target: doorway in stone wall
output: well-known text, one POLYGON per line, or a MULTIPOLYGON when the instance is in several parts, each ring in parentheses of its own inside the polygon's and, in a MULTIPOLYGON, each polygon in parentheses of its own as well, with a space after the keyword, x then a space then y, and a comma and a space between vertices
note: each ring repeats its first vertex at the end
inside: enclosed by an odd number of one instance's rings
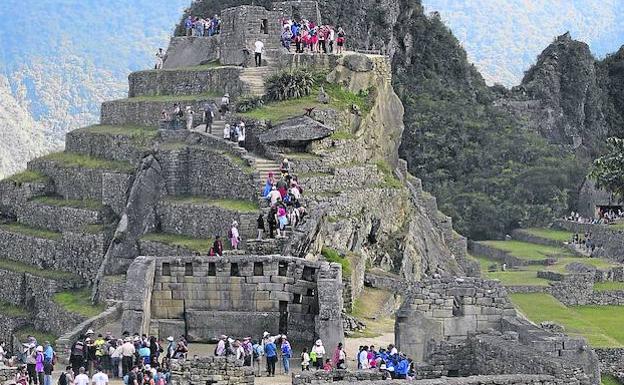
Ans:
POLYGON ((279 333, 282 334, 287 334, 288 330, 288 301, 279 301, 279 333))

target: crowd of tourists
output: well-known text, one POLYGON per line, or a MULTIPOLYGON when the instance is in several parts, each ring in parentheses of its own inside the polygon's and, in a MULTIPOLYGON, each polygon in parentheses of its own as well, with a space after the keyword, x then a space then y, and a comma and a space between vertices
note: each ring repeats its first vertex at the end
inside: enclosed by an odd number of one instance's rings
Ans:
POLYGON ((186 36, 207 37, 215 35, 220 33, 222 22, 218 15, 215 15, 207 20, 201 17, 194 17, 190 15, 184 21, 186 36))
MULTIPOLYGON (((306 209, 303 203, 303 189, 299 183, 297 176, 292 174, 292 168, 288 159, 284 158, 280 165, 280 177, 276 176, 274 172, 269 172, 268 176, 262 191, 262 196, 267 202, 270 208, 267 216, 268 234, 270 238, 282 238, 286 236, 286 228, 289 224, 293 229, 301 223, 307 214, 306 209)), ((263 217, 259 215, 258 222, 258 238, 260 239, 266 230, 264 223, 263 217)))
POLYGON ((281 42, 283 47, 290 51, 293 45, 296 53, 302 53, 306 52, 315 53, 336 53, 338 54, 343 53, 346 39, 345 31, 340 26, 336 30, 333 26, 327 25, 319 25, 312 21, 306 20, 297 21, 290 19, 286 19, 282 21, 281 42))
POLYGON ((571 240, 570 244, 576 247, 578 247, 591 254, 595 249, 596 245, 593 241, 591 232, 587 231, 581 236, 577 233, 575 233, 571 240))
POLYGON ((569 215, 564 216, 564 220, 571 221, 583 224, 612 224, 617 221, 624 219, 624 211, 620 208, 616 209, 610 208, 599 208, 597 217, 593 218, 588 218, 581 215, 580 213, 572 211, 569 215))

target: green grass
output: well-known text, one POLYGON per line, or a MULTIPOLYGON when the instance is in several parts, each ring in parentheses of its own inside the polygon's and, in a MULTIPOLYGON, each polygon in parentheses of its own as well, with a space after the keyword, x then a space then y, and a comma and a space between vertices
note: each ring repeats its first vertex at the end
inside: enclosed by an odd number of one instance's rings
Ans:
POLYGON ((601 385, 620 385, 620 383, 614 376, 606 374, 602 374, 601 377, 601 385))
POLYGON ((137 144, 147 145, 159 135, 156 127, 136 126, 120 126, 98 125, 93 125, 76 131, 96 134, 120 136, 123 136, 128 138, 137 144))
POLYGON ((34 336, 39 344, 43 345, 44 341, 49 341, 53 347, 58 336, 49 333, 45 333, 34 329, 30 327, 22 328, 14 331, 14 335, 18 338, 19 341, 26 341, 28 336, 34 336))
POLYGON ((41 269, 35 266, 7 259, 0 259, 0 270, 7 270, 19 273, 27 273, 38 277, 61 281, 81 282, 81 279, 71 273, 63 271, 47 269, 41 269))
MULTIPOLYGON (((175 246, 184 248, 203 254, 207 254, 212 246, 214 240, 202 238, 194 238, 180 235, 164 233, 151 233, 145 235, 141 238, 142 240, 158 242, 171 246, 175 246)), ((224 242, 224 248, 227 243, 228 242, 224 242)))
POLYGON ((88 318, 96 316, 105 310, 105 305, 93 305, 91 302, 91 290, 87 288, 79 290, 62 292, 54 294, 53 298, 54 302, 69 312, 76 313, 88 318))
POLYGON ((393 317, 377 317, 379 310, 392 298, 393 293, 383 290, 368 287, 364 287, 359 297, 353 303, 351 315, 359 319, 363 320, 367 328, 362 331, 354 333, 350 338, 373 338, 386 333, 390 333, 394 331, 394 321, 393 317))
POLYGON ((515 257, 526 260, 542 260, 551 257, 569 257, 573 255, 571 252, 563 248, 536 244, 525 242, 512 240, 510 241, 480 241, 479 243, 504 251, 515 257))
POLYGON ((103 208, 103 206, 101 202, 92 199, 78 200, 65 199, 61 197, 46 196, 42 196, 31 199, 33 200, 31 201, 43 204, 52 206, 65 207, 69 207, 92 210, 99 210, 103 208))
POLYGON ((544 228, 529 228, 523 230, 530 234, 538 237, 555 241, 562 242, 571 241, 574 233, 566 231, 544 228))
POLYGON ((190 204, 214 206, 228 210, 244 213, 254 213, 258 211, 259 207, 257 202, 246 201, 242 200, 210 199, 204 197, 194 196, 172 196, 167 198, 168 201, 190 204))
POLYGON ((381 187, 399 189, 403 187, 403 185, 399 179, 395 177, 391 167, 385 160, 381 160, 376 162, 377 167, 379 171, 383 174, 384 180, 381 187))
POLYGON ((594 284, 594 290, 597 291, 601 292, 608 291, 620 291, 624 290, 624 282, 623 282, 604 281, 606 282, 599 282, 594 284))
POLYGON ((221 153, 236 165, 242 168, 242 169, 246 174, 250 174, 254 172, 255 170, 246 160, 242 158, 226 152, 221 153))
POLYGON ((331 135, 330 138, 336 140, 352 140, 356 138, 354 134, 350 132, 342 130, 338 131, 334 131, 331 135))
POLYGON ((118 161, 114 161, 72 153, 64 152, 59 152, 48 155, 40 159, 53 161, 67 167, 76 167, 92 169, 99 169, 122 172, 133 172, 136 168, 128 162, 118 161))
POLYGON ((10 317, 25 317, 29 315, 30 314, 25 308, 18 306, 2 301, 0 301, 0 314, 10 317))
POLYGON ((342 265, 342 271, 343 277, 350 277, 352 272, 351 265, 349 259, 340 255, 335 249, 327 247, 323 247, 321 253, 324 258, 329 262, 333 262, 338 263, 342 265))
POLYGON ((343 110, 350 109, 352 105, 357 105, 362 113, 368 113, 372 106, 369 100, 369 97, 362 94, 357 94, 344 89, 340 85, 327 83, 323 84, 324 89, 332 101, 328 104, 318 103, 317 96, 320 88, 313 89, 310 95, 301 98, 267 103, 262 107, 251 110, 240 115, 259 120, 268 120, 274 123, 279 123, 291 118, 304 115, 304 109, 308 108, 325 109, 330 108, 338 110, 343 110))
POLYGON ((51 240, 58 241, 62 238, 62 234, 58 232, 55 232, 44 229, 29 227, 22 224, 16 223, 11 223, 7 224, 0 224, 0 229, 10 232, 17 233, 25 235, 39 238, 43 238, 51 240))
POLYGON ((586 337, 593 347, 619 347, 624 346, 624 330, 620 326, 621 320, 624 315, 624 307, 612 306, 591 306, 567 307, 548 294, 540 293, 530 294, 511 294, 510 296, 513 302, 522 313, 534 322, 551 321, 564 325, 566 334, 586 337))
POLYGON ((141 96, 117 100, 117 102, 163 102, 170 103, 183 102, 187 102, 202 101, 208 99, 213 99, 220 96, 215 93, 205 93, 198 95, 171 95, 149 96, 141 96))
POLYGON ((29 170, 25 170, 25 171, 15 174, 7 178, 7 180, 12 182, 19 186, 26 183, 44 183, 48 181, 48 177, 41 173, 36 171, 29 170))

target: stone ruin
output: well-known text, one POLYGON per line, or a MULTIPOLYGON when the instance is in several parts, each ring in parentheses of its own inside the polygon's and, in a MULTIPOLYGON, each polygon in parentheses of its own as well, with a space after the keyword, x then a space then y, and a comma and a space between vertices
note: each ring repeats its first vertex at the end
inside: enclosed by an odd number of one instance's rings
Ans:
MULTIPOLYGON (((393 90, 389 58, 376 55, 293 55, 279 50, 279 18, 286 13, 313 19, 320 13, 315 1, 276 2, 270 11, 253 5, 224 9, 221 34, 213 37, 172 37, 163 70, 138 71, 129 76, 129 98, 102 104, 101 125, 69 132, 64 153, 29 161, 29 173, 0 182, 0 208, 5 223, 0 224, 0 257, 22 267, 0 265, 0 282, 24 288, 17 293, 0 291, 0 300, 32 310, 35 317, 3 315, 2 338, 14 338, 19 328, 27 326, 58 334, 57 350, 62 351, 88 328, 102 328, 115 322, 121 329, 158 335, 187 335, 191 341, 209 342, 222 333, 238 337, 281 331, 307 345, 320 336, 328 347, 343 339, 342 314, 361 293, 364 283, 406 295, 396 319, 396 344, 417 361, 418 384, 443 384, 599 384, 597 360, 584 341, 545 331, 518 317, 503 288, 496 283, 462 276, 479 275, 479 268, 467 258, 466 240, 453 231, 451 219, 438 211, 436 200, 422 189, 421 181, 409 174, 405 162, 397 157, 403 126, 403 106, 393 90), (355 94, 369 94, 365 108, 332 106, 331 100, 305 117, 296 117, 277 123, 243 117, 248 128, 245 149, 201 132, 158 130, 160 113, 179 101, 199 112, 205 103, 216 103, 215 94, 229 93, 233 98, 258 91, 257 80, 267 74, 243 66, 250 61, 246 52, 257 38, 265 39, 267 71, 296 67, 327 71, 327 81, 355 94), (310 216, 300 227, 290 230, 287 240, 254 240, 254 218, 267 211, 258 195, 268 169, 277 170, 277 163, 287 155, 304 188, 310 216), (105 312, 91 319, 64 310, 51 299, 61 291, 94 286, 94 297, 109 305, 105 312), (241 223, 242 251, 227 251, 222 258, 206 256, 207 250, 168 240, 180 238, 200 243, 225 230, 234 219, 241 223), (319 256, 323 247, 334 248, 350 261, 350 274, 319 256), (222 205, 224 198, 258 206, 250 211, 222 205), (42 270, 72 272, 75 280, 43 274, 42 270), (370 270, 384 272, 374 278, 370 270)), ((214 358, 198 358, 178 363, 172 380, 175 385, 254 383, 247 370, 238 363, 214 358)), ((295 384, 333 382, 379 381, 374 375, 334 372, 330 380, 317 373, 292 378, 295 384)))

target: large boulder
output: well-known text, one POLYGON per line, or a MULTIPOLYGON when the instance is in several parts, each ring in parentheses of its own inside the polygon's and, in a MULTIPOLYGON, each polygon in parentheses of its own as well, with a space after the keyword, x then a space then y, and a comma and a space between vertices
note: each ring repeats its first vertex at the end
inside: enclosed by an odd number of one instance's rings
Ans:
POLYGON ((259 138, 262 143, 267 144, 279 144, 294 145, 303 144, 325 138, 329 136, 333 133, 334 129, 307 116, 302 116, 287 120, 287 121, 262 134, 259 138))
POLYGON ((350 70, 356 72, 366 72, 371 71, 374 67, 373 61, 367 56, 363 54, 353 54, 345 57, 344 60, 344 65, 350 70))

